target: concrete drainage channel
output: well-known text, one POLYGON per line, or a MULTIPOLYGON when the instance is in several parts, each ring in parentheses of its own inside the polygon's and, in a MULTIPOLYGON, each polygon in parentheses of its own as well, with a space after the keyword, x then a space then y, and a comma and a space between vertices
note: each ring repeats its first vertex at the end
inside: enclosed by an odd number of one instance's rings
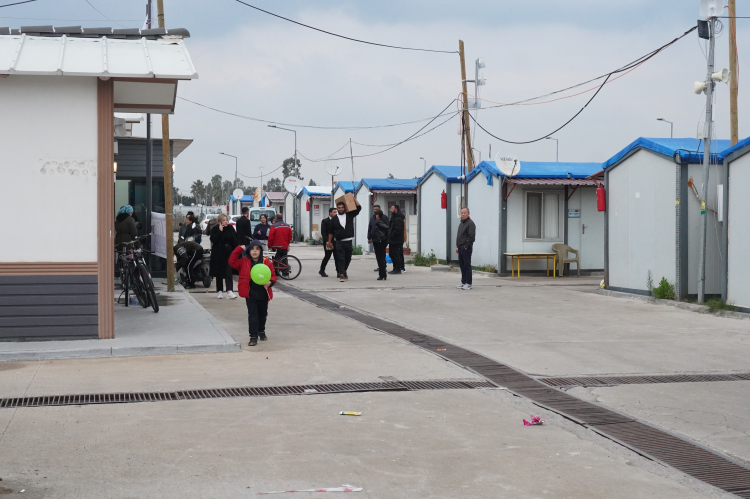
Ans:
MULTIPOLYGON (((369 327, 402 339, 484 377, 493 383, 594 431, 603 436, 622 445, 647 458, 676 469, 686 474, 739 497, 750 499, 750 469, 707 448, 628 416, 596 404, 584 401, 546 383, 482 355, 395 323, 345 307, 316 294, 308 292, 287 284, 279 283, 278 288, 299 299, 310 303, 336 314, 352 319, 369 327)), ((644 376, 631 378, 648 379, 644 376)))
POLYGON ((549 386, 561 388, 584 387, 611 387, 620 385, 637 384, 687 383, 702 382, 745 381, 750 381, 750 373, 732 373, 728 374, 694 374, 672 375, 628 376, 602 376, 594 377, 590 376, 574 377, 547 377, 535 378, 539 381, 549 386))
POLYGON ((27 397, 0 399, 0 408, 43 407, 151 402, 224 398, 304 395, 379 392, 439 390, 496 388, 494 384, 485 381, 467 380, 469 381, 447 380, 410 381, 395 380, 376 382, 319 384, 254 387, 221 388, 211 389, 184 390, 169 392, 133 392, 27 397))

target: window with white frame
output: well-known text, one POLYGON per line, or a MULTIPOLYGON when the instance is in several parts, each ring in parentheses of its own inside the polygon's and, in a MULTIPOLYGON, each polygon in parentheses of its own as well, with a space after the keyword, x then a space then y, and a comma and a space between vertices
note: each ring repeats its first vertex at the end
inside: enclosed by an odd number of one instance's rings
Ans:
POLYGON ((564 192, 558 191, 549 191, 531 192, 527 191, 525 194, 525 239, 531 240, 550 241, 558 241, 563 239, 560 236, 560 199, 564 192))

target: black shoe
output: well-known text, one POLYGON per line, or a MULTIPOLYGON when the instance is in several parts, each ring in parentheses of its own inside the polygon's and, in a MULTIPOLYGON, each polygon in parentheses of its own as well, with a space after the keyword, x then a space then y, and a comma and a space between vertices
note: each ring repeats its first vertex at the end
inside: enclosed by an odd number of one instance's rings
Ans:
POLYGON ((373 270, 376 272, 377 272, 380 270, 377 268, 373 270))
POLYGON ((185 289, 196 289, 196 285, 194 284, 189 284, 185 286, 185 289))
POLYGON ((266 332, 262 332, 260 333, 259 334, 259 340, 262 341, 267 341, 268 338, 267 337, 265 333, 266 332))
POLYGON ((387 273, 389 274, 397 275, 401 274, 401 271, 394 270, 389 272, 387 273))
POLYGON ((320 272, 319 270, 319 275, 323 277, 328 277, 328 276, 322 269, 320 272))
POLYGON ((248 344, 248 346, 250 346, 252 347, 257 345, 257 338, 251 338, 248 344))
POLYGON ((386 280, 386 277, 378 277, 377 280, 386 280))

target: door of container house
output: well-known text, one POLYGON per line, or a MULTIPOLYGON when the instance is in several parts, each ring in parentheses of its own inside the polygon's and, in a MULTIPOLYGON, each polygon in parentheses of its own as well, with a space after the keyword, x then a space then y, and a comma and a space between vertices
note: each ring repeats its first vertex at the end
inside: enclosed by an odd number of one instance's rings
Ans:
POLYGON ((595 269, 599 270, 604 268, 604 238, 603 213, 598 211, 595 193, 594 189, 589 188, 581 193, 580 238, 580 260, 582 269, 595 269))

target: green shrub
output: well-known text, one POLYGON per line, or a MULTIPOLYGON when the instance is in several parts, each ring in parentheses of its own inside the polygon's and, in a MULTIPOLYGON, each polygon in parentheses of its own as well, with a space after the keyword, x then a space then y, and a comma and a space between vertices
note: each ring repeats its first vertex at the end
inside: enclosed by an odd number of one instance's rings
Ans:
POLYGON ((735 311, 738 309, 730 303, 726 303, 720 298, 714 298, 707 301, 704 305, 708 306, 711 312, 722 311, 735 311))
POLYGON ((437 259, 435 254, 432 249, 429 254, 425 255, 419 253, 415 253, 413 259, 409 263, 416 266, 428 267, 437 263, 437 259))
POLYGON ((363 250, 361 245, 356 245, 358 246, 353 247, 352 251, 352 255, 361 255, 363 254, 363 250))
POLYGON ((675 297, 675 290, 674 285, 669 283, 663 276, 658 287, 653 288, 653 293, 654 297, 658 299, 662 299, 673 300, 675 297))

